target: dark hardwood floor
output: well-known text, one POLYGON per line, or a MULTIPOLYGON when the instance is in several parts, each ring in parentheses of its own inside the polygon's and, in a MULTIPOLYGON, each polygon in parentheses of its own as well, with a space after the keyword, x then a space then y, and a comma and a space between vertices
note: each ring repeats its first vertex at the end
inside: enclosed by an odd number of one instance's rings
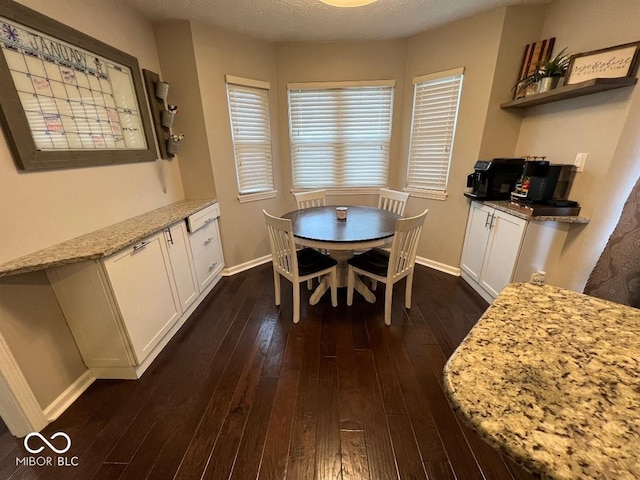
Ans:
POLYGON ((356 294, 353 307, 347 307, 344 288, 339 294, 339 307, 331 308, 328 295, 316 306, 308 306, 309 293, 303 285, 301 322, 292 324, 291 283, 283 281, 283 307, 274 306, 271 264, 222 280, 139 381, 97 380, 59 419, 44 429, 45 438, 61 430, 69 435, 73 444, 66 457, 77 457, 78 466, 16 466, 16 459, 28 455, 20 440, 6 434, 0 436, 0 479, 193 479, 356 480, 427 479, 431 480, 526 479, 534 478, 514 466, 457 421, 442 391, 442 369, 446 360, 488 305, 460 279, 418 265, 415 275, 412 309, 403 309, 404 281, 395 286, 392 326, 383 325, 383 286, 378 288, 376 304, 369 304, 356 294))

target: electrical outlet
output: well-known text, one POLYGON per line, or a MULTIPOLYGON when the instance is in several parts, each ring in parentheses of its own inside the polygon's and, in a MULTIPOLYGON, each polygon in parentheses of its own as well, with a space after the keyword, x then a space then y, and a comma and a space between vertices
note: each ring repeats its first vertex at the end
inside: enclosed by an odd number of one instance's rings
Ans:
POLYGON ((576 156, 574 163, 577 172, 583 172, 586 161, 588 157, 588 153, 578 153, 576 156))

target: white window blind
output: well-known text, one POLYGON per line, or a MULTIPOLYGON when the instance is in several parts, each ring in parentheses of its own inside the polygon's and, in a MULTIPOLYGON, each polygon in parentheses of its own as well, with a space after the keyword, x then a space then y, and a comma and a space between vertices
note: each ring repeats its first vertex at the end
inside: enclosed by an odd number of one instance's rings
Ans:
POLYGON ((267 198, 275 195, 271 145, 271 138, 269 108, 269 83, 260 81, 240 78, 227 75, 227 93, 238 186, 241 201, 248 196, 252 198, 267 198))
POLYGON ((317 188, 340 188, 379 187, 387 184, 394 82, 390 81, 379 82, 294 84, 288 84, 290 132, 294 189, 317 188))
POLYGON ((430 193, 432 198, 445 199, 459 105, 464 70, 460 68, 414 78, 414 101, 408 167, 407 191, 430 193))

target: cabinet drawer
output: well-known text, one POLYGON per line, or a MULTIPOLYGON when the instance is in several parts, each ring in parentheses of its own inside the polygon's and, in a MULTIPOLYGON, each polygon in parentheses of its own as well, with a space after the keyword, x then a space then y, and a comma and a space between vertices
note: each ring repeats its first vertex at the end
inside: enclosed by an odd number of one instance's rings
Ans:
POLYGON ((189 232, 195 232, 203 226, 213 222, 216 218, 220 216, 219 205, 218 203, 215 203, 187 217, 187 225, 189 232))
POLYGON ((201 289, 210 283, 217 273, 222 269, 223 265, 222 258, 220 252, 220 246, 218 241, 213 241, 202 250, 198 255, 194 255, 194 261, 196 272, 196 276, 201 289))
POLYGON ((194 257, 200 254, 205 249, 213 243, 218 241, 218 234, 217 221, 213 221, 204 225, 196 231, 188 236, 191 247, 192 253, 194 257))

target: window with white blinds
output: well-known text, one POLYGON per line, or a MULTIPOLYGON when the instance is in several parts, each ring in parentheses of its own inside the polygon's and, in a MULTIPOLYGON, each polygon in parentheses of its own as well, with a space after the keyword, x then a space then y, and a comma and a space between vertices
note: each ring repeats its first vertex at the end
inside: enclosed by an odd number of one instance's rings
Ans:
POLYGON ((269 83, 260 81, 240 78, 226 75, 228 103, 239 195, 240 202, 269 198, 276 195, 273 172, 269 106, 269 83))
POLYGON ((463 68, 455 69, 414 78, 414 100, 408 166, 407 191, 429 198, 442 199, 446 198, 446 192, 463 78, 463 68))
POLYGON ((373 81, 369 82, 343 82, 296 84, 288 84, 290 133, 294 189, 321 188, 339 188, 379 187, 387 185, 389 153, 393 105, 394 81, 373 81))

